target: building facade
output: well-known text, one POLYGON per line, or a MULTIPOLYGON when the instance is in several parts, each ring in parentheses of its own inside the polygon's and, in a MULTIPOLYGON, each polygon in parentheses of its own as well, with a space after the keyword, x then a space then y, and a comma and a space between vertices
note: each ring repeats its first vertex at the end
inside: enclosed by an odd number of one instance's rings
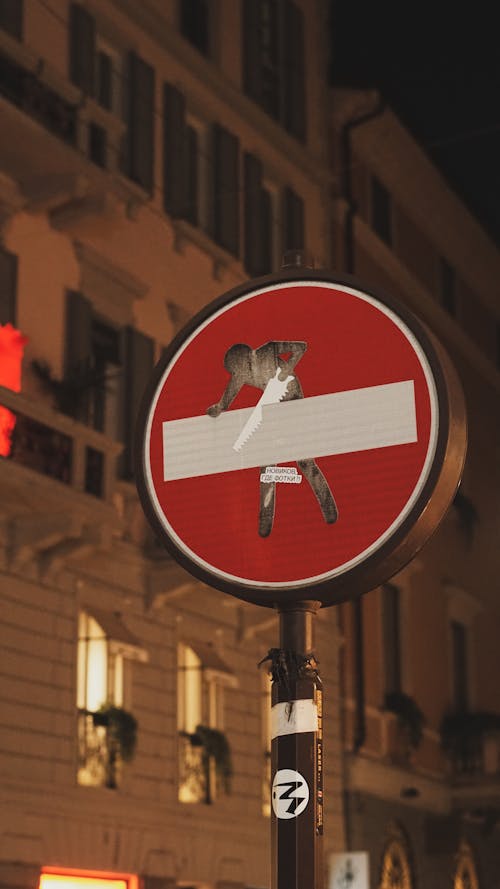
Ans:
POLYGON ((369 851, 372 887, 494 887, 498 870, 499 736, 498 656, 496 640, 499 630, 497 567, 499 450, 500 312, 497 290, 500 262, 498 251, 380 96, 372 91, 334 90, 332 140, 336 177, 334 185, 334 264, 374 288, 404 301, 442 341, 459 373, 466 400, 469 429, 468 453, 463 479, 452 506, 437 532, 404 571, 354 605, 342 605, 340 620, 345 647, 341 658, 347 848, 369 851))
MULTIPOLYGON (((133 482, 133 430, 138 403, 152 367, 181 325, 207 302, 249 277, 279 268, 284 250, 306 246, 327 266, 330 241, 325 197, 328 167, 323 3, 150 0, 146 2, 12 0, 0 3, 0 263, 1 597, 2 605, 0 886, 23 889, 60 885, 63 879, 99 879, 122 886, 266 887, 269 883, 269 678, 256 665, 277 642, 277 617, 272 610, 253 608, 200 585, 168 559, 144 521, 133 482)), ((323 674, 331 690, 330 717, 325 747, 330 850, 343 847, 341 808, 336 614, 327 611, 317 622, 323 674)))
POLYGON ((171 561, 146 525, 133 483, 133 431, 138 406, 152 367, 183 323, 216 296, 247 279, 279 268, 285 250, 307 248, 320 266, 351 274, 406 301, 441 338, 453 356, 465 389, 470 421, 470 449, 462 488, 441 529, 406 571, 356 605, 325 609, 317 617, 317 647, 325 689, 325 864, 331 887, 336 879, 334 854, 369 852, 372 889, 495 886, 498 688, 490 681, 498 664, 496 586, 498 443, 498 253, 377 95, 327 90, 326 2, 303 0, 2 0, 0 10, 0 586, 2 637, 0 660, 0 886, 51 889, 64 879, 101 880, 106 887, 261 889, 269 884, 269 679, 256 665, 277 642, 276 614, 240 602, 198 583, 171 561), (390 693, 393 707, 413 701, 426 717, 422 741, 415 752, 387 702, 390 693), (465 749, 455 739, 460 718, 481 716, 465 749), (443 756, 438 729, 447 715, 451 755, 443 756))

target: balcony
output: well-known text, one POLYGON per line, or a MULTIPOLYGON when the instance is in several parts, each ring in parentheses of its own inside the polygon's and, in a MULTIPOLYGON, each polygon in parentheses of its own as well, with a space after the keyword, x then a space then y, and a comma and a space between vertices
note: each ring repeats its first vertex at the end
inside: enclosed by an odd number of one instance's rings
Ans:
POLYGON ((500 715, 488 712, 455 713, 443 721, 442 736, 448 760, 449 773, 452 785, 453 800, 456 807, 471 812, 476 812, 494 808, 500 811, 500 715))
POLYGON ((0 386, 0 407, 4 408, 1 416, 10 418, 10 444, 2 455, 1 472, 5 474, 5 485, 15 484, 16 479, 27 480, 35 474, 56 483, 56 490, 61 485, 77 494, 88 495, 110 505, 114 487, 116 458, 122 449, 122 445, 111 440, 102 434, 55 411, 46 405, 0 386))
POLYGON ((124 204, 131 216, 148 197, 139 187, 122 176, 120 172, 121 147, 125 126, 123 121, 88 97, 45 61, 37 58, 28 48, 0 29, 0 128, 3 136, 0 145, 0 169, 18 183, 28 209, 48 210, 53 226, 64 229, 83 217, 107 214, 114 211, 116 202, 124 204))
POLYGON ((46 576, 60 567, 66 558, 87 553, 97 546, 101 547, 120 524, 113 502, 117 457, 123 446, 86 426, 58 413, 42 403, 0 386, 0 485, 2 492, 2 512, 8 523, 7 537, 12 563, 18 566, 36 556, 41 558, 42 573, 46 576))

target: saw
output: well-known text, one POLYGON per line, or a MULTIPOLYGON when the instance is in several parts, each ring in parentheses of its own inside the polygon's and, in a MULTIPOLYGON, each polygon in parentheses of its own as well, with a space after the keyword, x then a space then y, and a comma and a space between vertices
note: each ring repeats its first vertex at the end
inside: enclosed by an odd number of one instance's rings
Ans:
POLYGON ((288 385, 294 378, 291 374, 283 380, 278 379, 282 369, 278 368, 274 377, 269 380, 258 402, 233 445, 233 450, 239 452, 252 435, 261 424, 263 417, 262 409, 264 405, 278 403, 283 399, 287 391, 288 385))

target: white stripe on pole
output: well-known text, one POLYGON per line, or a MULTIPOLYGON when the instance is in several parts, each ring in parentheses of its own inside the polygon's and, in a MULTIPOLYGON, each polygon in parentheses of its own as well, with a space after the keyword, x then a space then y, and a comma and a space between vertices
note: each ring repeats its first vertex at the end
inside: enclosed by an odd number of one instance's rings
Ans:
POLYGON ((168 481, 256 467, 270 466, 281 463, 415 442, 417 438, 414 389, 413 380, 288 401, 262 406, 262 423, 238 452, 233 447, 254 408, 230 410, 215 418, 204 415, 163 422, 164 481, 168 481))
POLYGON ((271 739, 286 735, 318 731, 318 725, 317 704, 311 699, 299 699, 288 702, 281 702, 273 706, 271 710, 271 739))

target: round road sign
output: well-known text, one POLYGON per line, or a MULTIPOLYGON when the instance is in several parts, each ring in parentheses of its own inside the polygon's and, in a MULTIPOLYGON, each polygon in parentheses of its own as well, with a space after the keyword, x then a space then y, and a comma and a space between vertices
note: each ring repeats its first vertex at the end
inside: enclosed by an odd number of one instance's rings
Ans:
POLYGON ((367 591, 392 576, 411 559, 444 515, 459 482, 465 451, 466 428, 462 392, 446 355, 426 328, 404 307, 349 280, 333 278, 318 272, 288 272, 249 283, 221 297, 196 316, 174 340, 156 370, 144 399, 137 435, 137 478, 142 503, 154 527, 176 559, 193 574, 213 586, 258 604, 273 606, 312 598, 328 605, 367 591))

